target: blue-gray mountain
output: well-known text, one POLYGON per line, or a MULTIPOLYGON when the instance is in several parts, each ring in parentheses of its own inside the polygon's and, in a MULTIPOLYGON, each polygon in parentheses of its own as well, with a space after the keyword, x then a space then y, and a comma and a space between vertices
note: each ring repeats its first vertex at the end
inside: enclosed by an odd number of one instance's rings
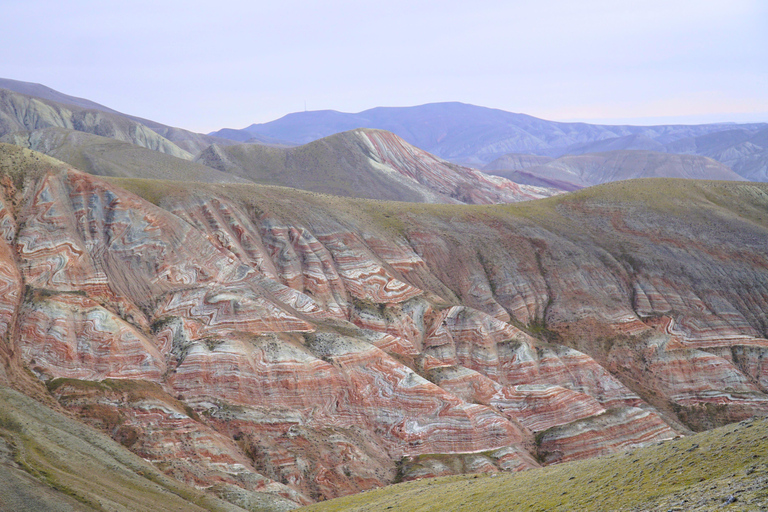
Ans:
POLYGON ((225 129, 210 134, 243 142, 265 137, 303 144, 340 132, 362 127, 391 131, 409 143, 445 159, 475 166, 482 166, 508 153, 521 153, 555 157, 566 155, 632 149, 708 156, 725 164, 747 179, 758 181, 768 181, 766 166, 768 159, 768 123, 637 126, 619 126, 553 122, 522 114, 460 103, 452 102, 408 107, 378 107, 358 113, 343 113, 329 110, 293 113, 271 122, 252 125, 241 130, 225 129))
POLYGON ((711 158, 696 155, 668 153, 640 150, 616 150, 604 152, 562 156, 556 159, 531 155, 507 154, 482 168, 484 172, 506 178, 516 183, 555 188, 568 191, 609 182, 648 177, 668 177, 692 179, 709 179, 734 181, 745 179, 725 165, 711 158))

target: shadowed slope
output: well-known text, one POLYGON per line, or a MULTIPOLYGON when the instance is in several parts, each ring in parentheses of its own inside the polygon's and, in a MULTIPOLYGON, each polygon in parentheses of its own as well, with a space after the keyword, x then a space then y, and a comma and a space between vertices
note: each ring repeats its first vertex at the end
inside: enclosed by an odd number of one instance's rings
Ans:
POLYGON ((525 154, 511 153, 502 156, 482 167, 482 170, 491 173, 490 171, 512 171, 521 170, 536 166, 543 165, 553 160, 553 157, 525 154))
POLYGON ((148 462, 133 454, 108 437, 13 390, 0 386, 0 489, 0 509, 7 510, 96 511, 109 510, 132 511, 218 511, 236 512, 242 509, 212 497, 164 475, 148 462))

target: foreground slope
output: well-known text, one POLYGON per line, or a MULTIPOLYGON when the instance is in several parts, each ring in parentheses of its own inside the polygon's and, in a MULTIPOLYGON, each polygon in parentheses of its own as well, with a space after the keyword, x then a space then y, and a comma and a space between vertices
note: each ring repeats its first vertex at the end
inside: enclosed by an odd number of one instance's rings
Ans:
POLYGON ((166 476, 148 462, 135 455, 108 437, 62 414, 4 386, 0 386, 0 510, 34 510, 60 512, 117 510, 124 511, 201 511, 242 512, 243 509, 215 498, 166 476))
POLYGON ((341 198, 279 187, 97 178, 30 151, 0 144, 0 380, 95 427, 174 478, 236 504, 300 505, 424 476, 510 471, 593 457, 768 413, 766 317, 768 298, 768 185, 750 183, 650 180, 615 183, 528 203, 488 206, 410 204, 341 198))
POLYGON ((307 190, 344 196, 415 202, 484 204, 513 202, 552 195, 556 192, 542 187, 522 186, 502 178, 490 176, 476 170, 449 163, 409 144, 393 134, 377 130, 356 130, 338 134, 295 148, 282 148, 251 144, 222 147, 214 145, 199 155, 196 161, 219 170, 250 179, 258 183, 288 186, 307 190))
POLYGON ((713 510, 725 507, 729 511, 764 510, 768 505, 768 462, 765 455, 768 450, 768 419, 749 420, 694 436, 595 459, 569 463, 512 475, 493 475, 453 477, 411 482, 325 502, 300 510, 357 512, 382 510, 415 511, 558 511, 592 511, 713 510))
POLYGON ((568 155, 550 161, 529 165, 518 158, 502 157, 485 167, 494 169, 487 172, 522 183, 557 185, 565 190, 570 190, 615 181, 653 177, 739 181, 744 179, 725 165, 709 158, 693 155, 684 155, 635 150, 625 150, 577 155, 568 155))

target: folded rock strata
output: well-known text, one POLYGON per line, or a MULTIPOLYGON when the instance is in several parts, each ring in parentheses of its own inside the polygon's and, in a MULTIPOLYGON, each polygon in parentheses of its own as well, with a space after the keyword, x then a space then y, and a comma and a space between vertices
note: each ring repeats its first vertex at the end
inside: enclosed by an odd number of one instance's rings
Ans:
MULTIPOLYGON (((656 190, 655 182, 610 185, 529 205, 490 207, 434 207, 346 200, 269 187, 155 183, 158 206, 110 182, 69 169, 54 168, 15 187, 5 186, 0 201, 0 336, 5 369, 15 356, 46 384, 59 404, 106 432, 171 475, 225 497, 250 493, 303 504, 410 478, 466 471, 517 470, 599 454, 768 412, 765 315, 768 310, 768 188, 755 184, 668 183, 669 190, 656 190), (711 198, 738 196, 737 207, 711 198)), ((122 182, 138 191, 146 185, 122 182)))

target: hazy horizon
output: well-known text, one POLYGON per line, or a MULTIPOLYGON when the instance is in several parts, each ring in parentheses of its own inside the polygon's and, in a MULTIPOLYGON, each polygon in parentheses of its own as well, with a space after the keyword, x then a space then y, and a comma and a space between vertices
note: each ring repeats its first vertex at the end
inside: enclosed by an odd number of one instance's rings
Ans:
POLYGON ((310 5, 294 0, 277 3, 224 0, 218 3, 138 0, 129 4, 98 4, 82 0, 64 3, 47 0, 6 0, 0 40, 8 50, 0 59, 0 76, 43 84, 66 94, 89 99, 119 111, 200 132, 243 127, 306 109, 357 112, 378 106, 408 106, 447 101, 458 101, 558 121, 579 121, 608 124, 697 124, 711 122, 768 122, 768 3, 755 0, 715 1, 591 1, 575 4, 564 0, 473 3, 427 0, 417 3, 394 0, 385 5, 336 0, 310 5))
MULTIPOLYGON (((626 125, 647 126, 680 124, 685 125, 714 124, 735 124, 768 123, 768 112, 760 112, 756 113, 718 113, 694 115, 642 117, 632 118, 597 118, 593 119, 583 118, 557 119, 541 118, 546 120, 567 123, 583 123, 605 125, 626 125)), ((449 100, 444 102, 432 102, 415 105, 377 105, 353 112, 331 108, 314 110, 308 108, 306 112, 337 112, 345 114, 356 114, 377 108, 408 108, 421 106, 433 103, 445 103, 458 102, 449 100)), ((228 126, 223 128, 243 129, 253 124, 267 123, 292 114, 300 113, 305 110, 296 110, 265 121, 250 123, 245 126, 228 126)), ((486 108, 504 110, 491 105, 473 105, 486 108)), ((534 116, 528 112, 512 112, 519 114, 525 114, 534 116)))

